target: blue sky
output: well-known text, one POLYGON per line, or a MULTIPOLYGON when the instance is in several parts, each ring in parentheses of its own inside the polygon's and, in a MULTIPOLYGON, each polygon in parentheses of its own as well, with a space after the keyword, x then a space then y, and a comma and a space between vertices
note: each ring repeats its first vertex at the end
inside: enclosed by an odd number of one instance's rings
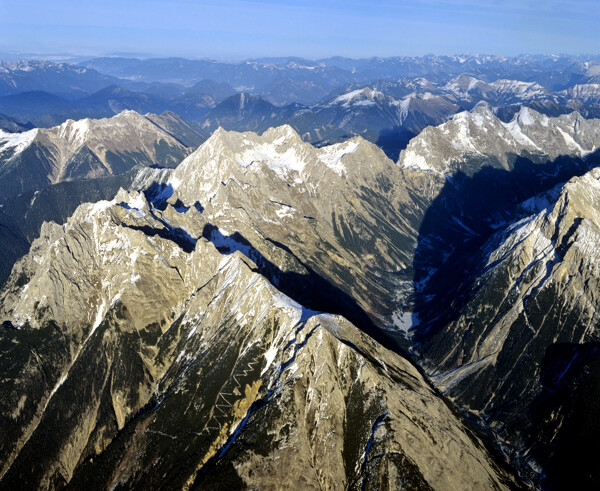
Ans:
POLYGON ((600 0, 479 0, 414 0, 408 1, 300 0, 105 0, 101 1, 33 0, 0 0, 0 53, 78 54, 83 55, 121 54, 125 53, 146 56, 178 56, 232 60, 263 56, 299 56, 315 58, 339 55, 354 57, 464 53, 471 52, 506 55, 525 53, 564 53, 577 54, 600 53, 600 0))

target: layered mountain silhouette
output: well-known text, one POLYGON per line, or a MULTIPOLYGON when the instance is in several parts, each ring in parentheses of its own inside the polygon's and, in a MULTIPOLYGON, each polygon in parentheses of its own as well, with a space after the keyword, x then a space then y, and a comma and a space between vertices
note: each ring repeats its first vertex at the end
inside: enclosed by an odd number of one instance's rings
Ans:
POLYGON ((106 59, 88 62, 114 76, 138 77, 145 90, 105 89, 125 105, 107 104, 102 92, 67 102, 77 104, 85 99, 100 112, 188 97, 192 105, 214 92, 208 111, 190 119, 169 111, 144 116, 127 109, 110 118, 69 120, 47 129, 8 126, 0 135, 0 181, 4 287, 0 293, 0 364, 2 368, 0 487, 77 488, 138 487, 223 488, 337 488, 486 489, 596 487, 599 477, 588 449, 595 443, 598 354, 597 307, 600 177, 598 169, 600 121, 589 117, 596 104, 594 69, 576 62, 569 73, 563 59, 473 57, 426 57, 421 59, 353 60, 257 60, 243 64, 185 63, 167 79, 150 79, 174 61, 106 59), (280 105, 240 87, 238 79, 266 91, 286 87, 301 94, 316 70, 329 96, 306 104, 290 101, 280 105), (183 77, 197 86, 180 88, 183 77), (360 80, 368 70, 375 81, 360 80))

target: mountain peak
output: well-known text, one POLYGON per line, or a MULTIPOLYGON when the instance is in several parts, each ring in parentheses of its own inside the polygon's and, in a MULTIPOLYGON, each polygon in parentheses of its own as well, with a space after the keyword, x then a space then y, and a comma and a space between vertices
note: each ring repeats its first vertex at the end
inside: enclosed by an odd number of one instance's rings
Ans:
POLYGON ((534 110, 526 106, 522 106, 516 116, 516 119, 521 126, 528 126, 534 124, 534 122, 540 118, 541 114, 534 110))
POLYGON ((584 120, 575 113, 550 118, 524 105, 510 123, 505 123, 496 117, 490 105, 486 103, 480 103, 470 112, 466 111, 457 114, 449 121, 438 126, 426 128, 421 134, 414 138, 400 154, 399 164, 406 168, 444 175, 452 174, 459 167, 475 156, 479 162, 478 168, 484 164, 509 166, 508 155, 528 153, 542 154, 551 160, 563 155, 571 155, 584 156, 595 149, 597 140, 600 136, 600 120, 584 120))
POLYGON ((485 101, 479 101, 471 111, 472 114, 484 115, 485 116, 496 117, 493 111, 493 108, 491 104, 485 101))
POLYGON ((144 116, 133 110, 127 109, 125 109, 116 115, 115 117, 120 117, 136 119, 142 120, 140 119, 145 119, 144 116))
POLYGON ((126 110, 110 118, 98 119, 82 119, 77 121, 70 119, 55 127, 35 129, 16 136, 0 135, 0 151, 3 161, 14 163, 15 168, 27 168, 35 178, 27 180, 17 177, 5 177, 13 180, 13 185, 5 187, 5 193, 9 196, 30 190, 35 191, 48 184, 126 173, 135 165, 162 165, 173 168, 189 153, 188 149, 171 135, 145 117, 133 111, 126 110), (45 165, 31 156, 40 151, 47 155, 45 165))
POLYGON ((338 104, 343 106, 360 105, 365 105, 374 104, 376 101, 383 100, 387 97, 383 93, 375 89, 368 87, 364 87, 364 88, 353 90, 337 97, 330 102, 329 105, 334 105, 338 104))
POLYGON ((285 124, 280 126, 271 128, 266 131, 262 134, 263 138, 271 140, 275 143, 282 143, 303 142, 300 136, 292 126, 288 124, 285 124))
POLYGON ((246 182, 250 174, 272 171, 277 177, 292 187, 303 185, 318 168, 320 172, 332 172, 342 177, 348 170, 344 165, 345 156, 355 153, 361 149, 372 156, 375 151, 380 154, 377 158, 388 159, 379 148, 359 136, 338 144, 317 148, 303 141, 296 131, 288 124, 266 130, 261 136, 253 132, 238 133, 220 128, 203 144, 177 167, 170 182, 181 200, 189 205, 199 200, 203 202, 210 201, 221 185, 231 181, 246 182))

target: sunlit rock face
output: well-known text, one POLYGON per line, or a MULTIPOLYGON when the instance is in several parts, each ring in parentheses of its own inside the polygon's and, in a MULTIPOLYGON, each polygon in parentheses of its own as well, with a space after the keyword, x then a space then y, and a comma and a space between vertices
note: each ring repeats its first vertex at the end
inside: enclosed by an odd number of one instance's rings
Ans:
POLYGON ((377 344, 343 317, 309 310, 275 288, 240 246, 235 250, 197 233, 203 226, 203 213, 193 206, 167 204, 158 209, 141 193, 120 191, 114 200, 80 206, 64 226, 47 224, 29 254, 17 263, 2 295, 2 314, 6 327, 0 330, 3 366, 2 428, 2 483, 52 488, 70 485, 76 488, 164 485, 186 488, 211 486, 336 488, 357 487, 410 487, 444 489, 504 489, 510 481, 479 441, 407 360, 377 344))
MULTIPOLYGON (((28 255, 16 264, 1 296, 1 347, 6 354, 2 416, 10 429, 1 443, 3 483, 25 482, 44 487, 156 486, 167 481, 175 487, 329 487, 408 487, 442 489, 492 489, 515 485, 438 391, 444 392, 463 410, 480 419, 481 426, 525 477, 537 480, 550 461, 533 447, 529 428, 542 428, 546 439, 561 438, 560 426, 546 420, 557 411, 572 421, 571 406, 550 397, 547 373, 562 373, 572 349, 548 348, 557 343, 583 345, 596 342, 595 264, 597 171, 587 172, 594 158, 597 123, 573 115, 550 118, 524 109, 509 123, 501 122, 486 105, 482 105, 416 137, 395 164, 376 146, 359 137, 318 149, 304 142, 289 125, 271 129, 261 135, 218 130, 173 170, 142 169, 113 200, 81 205, 63 226, 47 222, 28 255), (431 386, 404 356, 400 344, 411 349, 435 384, 431 386), (553 186, 575 175, 566 185, 553 186)), ((585 367, 596 365, 591 351, 558 379, 586 388, 585 367)))
POLYGON ((38 190, 49 184, 80 179, 88 179, 127 172, 136 165, 175 167, 190 151, 182 143, 148 119, 132 111, 124 111, 114 117, 105 119, 85 119, 78 121, 69 120, 58 126, 47 129, 34 129, 23 133, 11 134, 0 132, 0 200, 27 191, 38 190))

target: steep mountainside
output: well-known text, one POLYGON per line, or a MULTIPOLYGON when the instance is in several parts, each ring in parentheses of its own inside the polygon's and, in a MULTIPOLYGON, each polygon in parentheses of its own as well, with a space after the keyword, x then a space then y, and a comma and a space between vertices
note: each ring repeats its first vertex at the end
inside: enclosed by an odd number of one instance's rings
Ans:
POLYGON ((600 479, 586 455, 590 435, 597 434, 598 428, 590 422, 590 434, 576 430, 575 417, 591 420, 596 405, 584 402, 597 388, 595 348, 597 273, 595 251, 597 230, 598 170, 588 170, 598 164, 599 120, 586 120, 576 113, 551 119, 524 107, 509 124, 498 120, 487 106, 480 105, 470 113, 462 113, 437 128, 428 128, 411 142, 398 161, 401 166, 445 177, 446 183, 429 206, 419 228, 419 237, 413 260, 415 297, 405 306, 412 316, 411 344, 437 385, 493 434, 509 460, 535 483, 552 488, 567 481, 574 466, 582 471, 577 480, 585 489, 600 479), (570 401, 567 387, 571 387, 578 398, 570 401), (568 185, 558 184, 572 177, 568 185))
POLYGON ((26 253, 29 247, 28 241, 20 227, 20 223, 2 209, 0 209, 0 249, 2 253, 0 260, 0 284, 3 284, 4 280, 9 276, 12 267, 16 261, 26 253))
POLYGON ((69 121, 50 129, 36 129, 20 134, 0 133, 0 199, 28 191, 38 190, 49 184, 70 180, 94 178, 105 175, 113 175, 126 172, 136 165, 157 165, 175 167, 189 151, 184 145, 146 118, 132 111, 126 111, 110 119, 69 121))
POLYGON ((176 113, 170 111, 166 111, 160 114, 145 114, 145 117, 175 138, 188 148, 197 147, 207 139, 209 135, 200 128, 198 124, 186 120, 176 113))
POLYGON ((80 206, 64 227, 48 224, 28 255, 20 261, 2 295, 2 397, 0 413, 2 420, 0 485, 8 490, 15 485, 52 488, 71 484, 74 488, 101 489, 118 485, 148 487, 166 483, 174 487, 288 487, 319 488, 406 487, 426 489, 504 489, 511 483, 480 443, 406 360, 376 344, 342 317, 310 311, 278 291, 239 250, 235 252, 195 234, 202 211, 168 205, 160 212, 141 194, 120 192, 113 201, 80 206))
POLYGON ((505 123, 496 117, 488 104, 481 103, 471 112, 463 112, 453 117, 451 121, 436 127, 428 127, 401 152, 399 162, 402 167, 449 176, 458 170, 468 173, 479 170, 483 163, 506 169, 510 168, 516 156, 526 156, 530 158, 556 159, 561 156, 572 156, 583 157, 596 151, 598 147, 600 128, 600 120, 587 120, 575 112, 555 118, 549 118, 524 106, 510 123, 505 123), (476 165, 469 169, 469 163, 474 161, 476 165))
POLYGON ((222 243, 223 247, 253 251, 254 259, 274 283, 285 292, 302 292, 302 303, 320 309, 345 312, 353 322, 364 328, 373 320, 382 325, 392 325, 396 305, 392 300, 411 278, 411 265, 418 227, 426 206, 426 194, 443 185, 443 180, 434 179, 425 183, 417 178, 412 182, 404 176, 400 168, 376 146, 358 137, 339 144, 318 148, 302 141, 290 126, 284 126, 266 131, 262 136, 251 133, 236 133, 219 130, 176 168, 166 190, 169 202, 203 209, 197 233, 222 243))
MULTIPOLYGON (((572 465, 585 470, 589 446, 576 444, 589 440, 588 435, 572 428, 568 391, 549 396, 565 385, 563 378, 572 379, 576 367, 592 362, 593 370, 579 391, 597 391, 597 344, 600 340, 598 285, 600 277, 596 251, 600 244, 600 170, 595 169, 545 194, 527 201, 519 208, 522 218, 493 235, 473 258, 462 258, 462 270, 471 274, 454 277, 454 286, 436 291, 436 297, 424 301, 420 311, 421 324, 414 334, 419 352, 423 353, 436 385, 470 411, 485 419, 498 433, 512 459, 527 461, 534 471, 547 468, 553 477, 549 483, 565 482, 573 472, 572 465), (564 448, 555 442, 569 439, 570 457, 562 461, 554 457, 556 452, 564 453, 564 448), (544 405, 550 405, 559 417, 553 416, 544 405)), ((587 489, 600 481, 600 475, 588 467, 576 480, 587 489)), ((578 404, 580 417, 590 419, 596 410, 595 406, 578 404)), ((588 428, 591 434, 598 434, 598 425, 592 422, 588 428)), ((431 281, 449 274, 443 267, 431 281)))

